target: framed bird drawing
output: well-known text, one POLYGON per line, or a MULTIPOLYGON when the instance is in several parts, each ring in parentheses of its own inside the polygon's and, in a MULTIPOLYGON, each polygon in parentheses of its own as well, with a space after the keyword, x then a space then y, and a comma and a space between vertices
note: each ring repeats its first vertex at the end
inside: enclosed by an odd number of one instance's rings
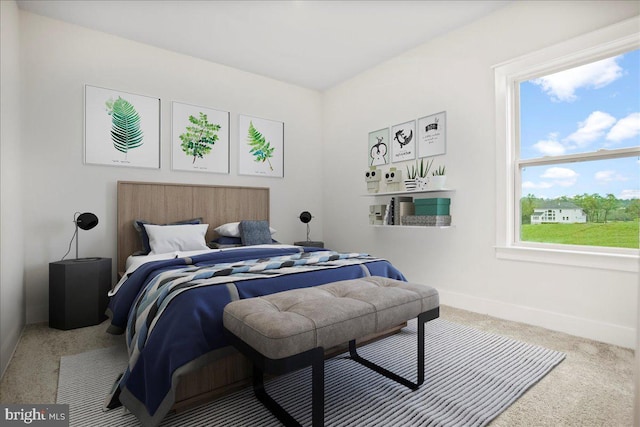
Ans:
POLYGON ((391 162, 400 162, 408 160, 414 160, 416 156, 415 143, 415 130, 416 124, 415 119, 411 121, 396 125, 391 128, 391 162))

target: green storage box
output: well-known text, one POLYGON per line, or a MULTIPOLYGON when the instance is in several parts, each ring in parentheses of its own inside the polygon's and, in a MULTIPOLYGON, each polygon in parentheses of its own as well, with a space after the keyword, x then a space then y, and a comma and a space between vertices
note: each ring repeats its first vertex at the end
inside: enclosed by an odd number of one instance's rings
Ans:
POLYGON ((421 216, 430 215, 450 215, 450 198, 425 198, 423 199, 414 199, 415 209, 415 215, 421 216))

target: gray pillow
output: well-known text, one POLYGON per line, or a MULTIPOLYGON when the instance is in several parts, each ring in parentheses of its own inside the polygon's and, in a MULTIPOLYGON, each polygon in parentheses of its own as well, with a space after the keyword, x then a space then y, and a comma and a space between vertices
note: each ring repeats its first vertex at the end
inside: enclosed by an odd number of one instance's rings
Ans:
POLYGON ((240 221, 239 227, 242 244, 246 246, 250 245, 271 244, 272 240, 268 221, 248 221, 240 221))

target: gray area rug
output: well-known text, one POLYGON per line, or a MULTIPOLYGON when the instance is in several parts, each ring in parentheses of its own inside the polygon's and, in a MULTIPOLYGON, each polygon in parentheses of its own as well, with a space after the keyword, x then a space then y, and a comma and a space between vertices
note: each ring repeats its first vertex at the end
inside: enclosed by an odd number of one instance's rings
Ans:
MULTIPOLYGON (((563 353, 524 343, 443 320, 438 319, 425 325, 426 353, 425 384, 414 392, 340 355, 325 362, 325 424, 329 426, 485 426, 565 358, 563 353)), ((103 402, 117 376, 127 364, 125 347, 112 347, 61 358, 57 402, 70 404, 70 426, 139 426, 137 419, 120 408, 104 413, 102 409, 103 402)), ((189 411, 168 416, 160 426, 280 426, 279 422, 254 398, 251 387, 189 411)), ((362 348, 360 354, 410 379, 415 379, 416 325, 414 320, 402 332, 362 348)), ((267 390, 304 425, 311 425, 311 369, 305 369, 267 382, 267 390)))

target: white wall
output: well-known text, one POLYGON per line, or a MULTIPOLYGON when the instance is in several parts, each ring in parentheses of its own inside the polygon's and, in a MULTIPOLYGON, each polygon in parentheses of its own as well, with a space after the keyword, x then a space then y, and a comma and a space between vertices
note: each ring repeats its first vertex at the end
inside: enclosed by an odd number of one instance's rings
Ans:
POLYGON ((21 162, 13 162, 23 168, 25 225, 24 239, 27 321, 46 321, 48 309, 48 263, 63 256, 73 231, 72 218, 74 211, 93 211, 101 218, 98 228, 81 234, 81 256, 115 256, 115 181, 130 180, 270 186, 272 190, 272 221, 282 242, 304 238, 304 227, 296 218, 301 209, 319 213, 312 224, 312 236, 337 249, 365 250, 391 259, 412 280, 433 284, 440 289, 444 303, 632 346, 635 327, 637 283, 636 274, 499 260, 494 257, 495 223, 478 221, 478 212, 491 219, 495 214, 495 174, 493 65, 638 14, 638 2, 518 2, 475 23, 419 47, 320 95, 316 92, 20 11, 23 128, 21 162), (372 200, 359 196, 365 192, 366 142, 367 132, 446 109, 449 153, 440 160, 448 165, 449 185, 458 190, 452 197, 455 229, 397 230, 368 228, 366 211, 372 200), (158 171, 82 164, 83 84, 90 84, 162 98, 162 168, 158 171), (175 100, 231 111, 231 175, 174 172, 170 170, 170 101, 175 100), (237 176, 237 116, 240 112, 285 121, 286 178, 266 179, 237 176))
MULTIPOLYGON (((23 80, 22 93, 24 125, 23 134, 23 185, 25 220, 25 262, 27 322, 48 320, 48 263, 59 260, 65 253, 73 232, 73 214, 77 211, 92 211, 99 217, 99 226, 89 231, 80 231, 80 255, 113 257, 115 266, 116 244, 116 181, 121 180, 260 186, 271 187, 271 223, 278 231, 276 239, 290 243, 305 237, 306 227, 296 218, 303 209, 319 214, 321 208, 322 170, 321 165, 322 117, 320 93, 190 57, 159 49, 25 12, 20 12, 20 27, 23 80), (83 165, 83 90, 85 84, 131 92, 161 98, 161 122, 162 166, 160 170, 83 165), (170 171, 170 104, 173 100, 229 111, 231 115, 231 171, 229 175, 170 171), (238 114, 247 114, 285 122, 285 179, 237 176, 238 114)), ((320 240, 323 218, 317 214, 313 224, 313 237, 320 240)))
POLYGON ((346 250, 364 250, 389 259, 404 272, 409 280, 430 284, 440 289, 442 303, 635 348, 638 281, 636 273, 502 260, 495 258, 496 175, 494 84, 494 65, 639 14, 640 2, 517 2, 463 28, 438 38, 374 68, 326 92, 323 103, 325 136, 324 141, 324 239, 330 246, 346 250), (447 164, 448 186, 457 189, 452 196, 451 213, 456 227, 448 229, 383 229, 367 227, 367 207, 374 199, 360 196, 366 192, 364 176, 367 166, 367 132, 438 112, 447 110, 447 154, 436 158, 434 165, 447 164))
POLYGON ((0 6, 0 88, 0 164, 0 340, 0 378, 4 372, 20 336, 21 331, 25 323, 24 273, 22 202, 22 191, 21 187, 22 177, 20 165, 22 161, 20 129, 21 117, 20 111, 19 22, 19 12, 15 2, 1 1, 0 6))

